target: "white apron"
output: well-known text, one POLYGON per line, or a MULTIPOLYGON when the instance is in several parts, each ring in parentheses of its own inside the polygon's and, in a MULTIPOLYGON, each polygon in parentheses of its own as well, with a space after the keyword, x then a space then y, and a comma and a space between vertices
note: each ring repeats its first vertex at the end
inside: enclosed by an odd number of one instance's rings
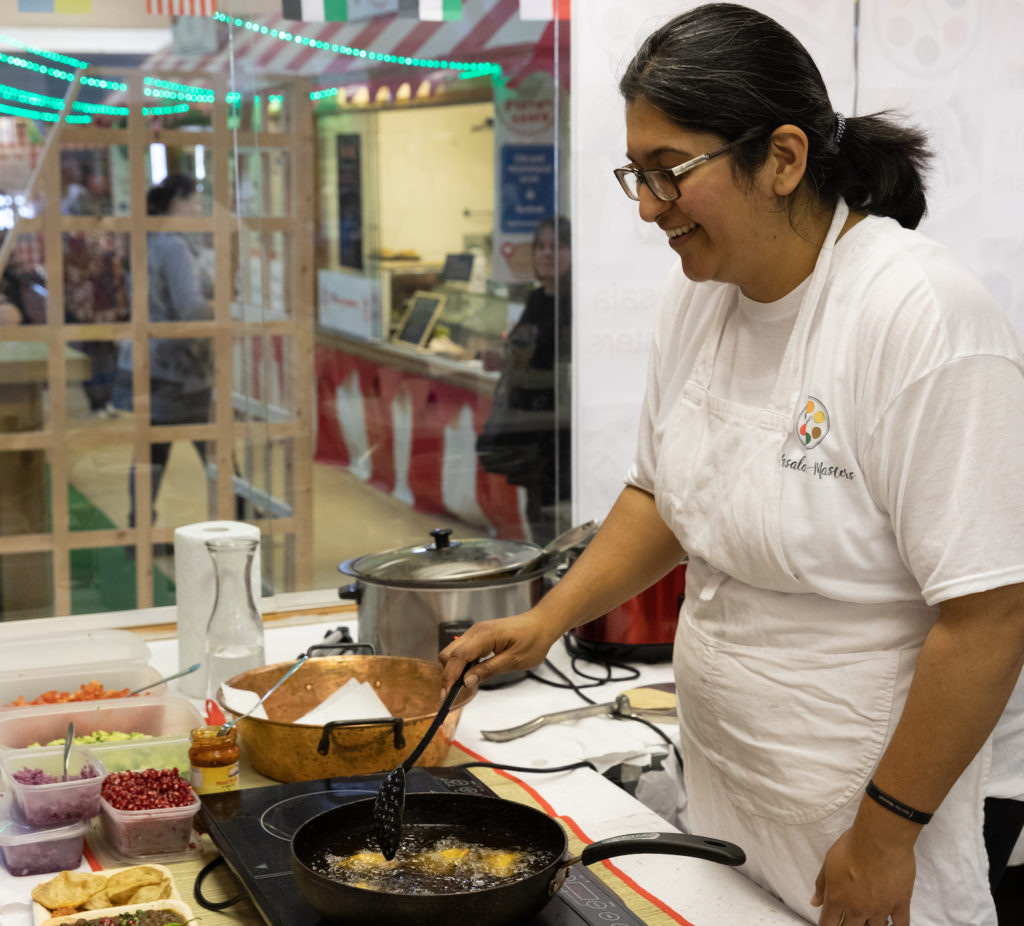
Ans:
MULTIPOLYGON (((743 621, 760 629, 752 637, 798 639, 811 611, 856 626, 862 605, 805 593, 796 570, 804 550, 783 547, 781 530, 782 450, 807 394, 803 378, 805 349, 830 267, 833 248, 849 211, 840 201, 799 310, 767 408, 745 406, 710 395, 709 386, 728 307, 724 305, 698 353, 682 399, 664 433, 655 481, 655 496, 660 513, 690 555, 686 595, 677 632, 674 661, 691 830, 734 841, 749 854, 745 872, 815 924, 820 912, 809 903, 825 852, 851 824, 864 789, 900 717, 920 645, 890 651, 826 653, 805 649, 743 644, 743 621), (732 620, 729 635, 717 632, 732 620)), ((982 836, 984 790, 991 750, 987 744, 955 785, 917 842, 918 873, 912 904, 913 926, 996 926, 996 916, 987 881, 987 861, 982 836)), ((894 640, 920 639, 920 605, 895 602, 891 615, 894 640)))

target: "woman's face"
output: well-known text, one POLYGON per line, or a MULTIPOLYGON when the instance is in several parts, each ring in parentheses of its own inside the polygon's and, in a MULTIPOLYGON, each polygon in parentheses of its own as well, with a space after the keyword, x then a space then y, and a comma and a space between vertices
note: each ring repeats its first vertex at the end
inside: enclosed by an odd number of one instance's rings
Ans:
POLYGON ((191 216, 199 215, 199 199, 195 192, 185 196, 173 196, 170 201, 168 208, 168 215, 191 216))
POLYGON ((546 227, 541 230, 539 239, 533 249, 533 262, 536 279, 546 286, 551 286, 569 271, 571 260, 571 251, 568 245, 559 245, 553 228, 546 227))
MULTIPOLYGON (((776 288, 772 242, 780 238, 779 222, 787 222, 759 173, 752 188, 738 186, 734 178, 732 157, 727 153, 699 165, 678 179, 679 198, 669 203, 658 199, 643 183, 640 188, 639 214, 644 221, 655 223, 665 233, 667 245, 679 256, 685 276, 694 281, 712 280, 737 284, 753 300, 776 288)), ((660 111, 641 99, 626 105, 627 151, 631 166, 642 169, 671 168, 723 145, 724 139, 714 134, 685 130, 665 117, 660 111)))

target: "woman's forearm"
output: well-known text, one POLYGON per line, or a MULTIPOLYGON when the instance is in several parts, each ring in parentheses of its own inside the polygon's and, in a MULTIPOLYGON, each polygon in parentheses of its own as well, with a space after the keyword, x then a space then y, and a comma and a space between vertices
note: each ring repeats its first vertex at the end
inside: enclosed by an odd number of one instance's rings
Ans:
POLYGON ((683 559, 684 553, 677 540, 659 515, 653 497, 641 490, 628 485, 622 492, 598 531, 583 553, 551 591, 542 598, 535 610, 557 625, 563 632, 601 616, 653 584, 683 559))
MULTIPOLYGON (((986 740, 998 720, 1024 666, 1024 586, 1017 585, 943 602, 940 619, 929 633, 919 655, 911 688, 900 721, 875 773, 874 781, 881 790, 922 812, 933 812, 986 740)), ((858 825, 900 833, 914 841, 920 829, 864 797, 858 825)))
POLYGON ((445 667, 442 686, 446 692, 467 665, 480 661, 464 678, 470 688, 488 677, 511 670, 535 667, 542 661, 555 641, 566 631, 598 617, 654 583, 684 557, 682 549, 661 518, 650 495, 632 487, 625 488, 587 549, 554 587, 530 611, 510 617, 477 622, 439 654, 445 667))

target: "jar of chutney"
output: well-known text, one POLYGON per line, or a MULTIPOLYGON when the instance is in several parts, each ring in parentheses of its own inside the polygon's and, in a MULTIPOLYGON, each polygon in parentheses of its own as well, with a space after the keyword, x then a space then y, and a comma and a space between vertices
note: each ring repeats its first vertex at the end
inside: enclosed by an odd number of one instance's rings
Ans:
POLYGON ((191 784, 196 793, 203 794, 233 791, 238 789, 240 747, 237 742, 237 730, 233 726, 223 735, 219 735, 220 727, 215 725, 193 729, 191 733, 189 755, 191 767, 191 784))

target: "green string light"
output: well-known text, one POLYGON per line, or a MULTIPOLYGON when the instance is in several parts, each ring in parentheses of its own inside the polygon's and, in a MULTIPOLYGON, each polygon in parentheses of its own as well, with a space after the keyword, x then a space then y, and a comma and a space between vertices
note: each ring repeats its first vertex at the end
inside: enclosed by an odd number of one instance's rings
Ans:
POLYGON ((104 89, 108 89, 122 91, 127 91, 129 87, 125 83, 112 80, 87 77, 82 76, 81 81, 82 85, 104 89))
MULTIPOLYGON (((4 103, 0 103, 0 114, 18 116, 35 120, 55 123, 60 121, 62 117, 59 113, 27 108, 19 106, 14 106, 4 103)), ((92 116, 82 114, 78 115, 69 114, 63 117, 69 124, 86 124, 92 121, 92 116)))
POLYGON ((186 103, 172 105, 149 107, 143 107, 142 112, 143 116, 155 116, 184 113, 190 110, 190 106, 186 103))
POLYGON ((52 68, 40 63, 30 61, 22 57, 0 52, 0 62, 60 79, 66 80, 70 82, 74 79, 74 74, 58 68, 52 68))
POLYGON ((83 69, 88 67, 88 62, 58 53, 36 47, 25 43, 11 36, 0 34, 0 42, 25 50, 38 57, 64 64, 77 69, 83 69))

